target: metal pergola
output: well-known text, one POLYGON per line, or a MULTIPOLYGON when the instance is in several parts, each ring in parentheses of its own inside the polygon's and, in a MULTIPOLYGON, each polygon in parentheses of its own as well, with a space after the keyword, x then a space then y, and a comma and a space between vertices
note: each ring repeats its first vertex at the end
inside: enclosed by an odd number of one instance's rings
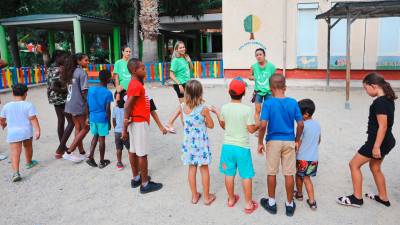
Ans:
POLYGON ((327 22, 328 28, 327 60, 327 75, 326 77, 327 87, 329 87, 330 77, 330 51, 331 29, 342 19, 347 19, 347 27, 346 50, 346 99, 345 108, 350 109, 349 95, 350 93, 350 70, 351 70, 350 53, 351 24, 358 19, 378 18, 387 17, 400 17, 400 0, 382 0, 380 1, 357 1, 339 2, 334 5, 331 9, 324 13, 317 15, 315 19, 323 19, 327 22), (331 19, 337 19, 332 25, 331 23, 331 19))

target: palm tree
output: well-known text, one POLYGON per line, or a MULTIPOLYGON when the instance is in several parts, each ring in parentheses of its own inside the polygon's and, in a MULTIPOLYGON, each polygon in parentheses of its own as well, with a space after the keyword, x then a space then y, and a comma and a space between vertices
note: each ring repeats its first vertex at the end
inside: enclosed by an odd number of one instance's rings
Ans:
POLYGON ((143 61, 147 62, 152 61, 157 61, 157 37, 159 33, 159 28, 158 5, 158 0, 140 0, 140 8, 139 19, 141 27, 141 32, 143 36, 143 52, 147 52, 143 56, 143 61))

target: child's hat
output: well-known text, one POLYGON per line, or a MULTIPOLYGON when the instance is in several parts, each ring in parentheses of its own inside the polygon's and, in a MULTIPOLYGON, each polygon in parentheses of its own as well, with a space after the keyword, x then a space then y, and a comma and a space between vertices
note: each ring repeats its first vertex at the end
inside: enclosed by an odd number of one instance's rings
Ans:
POLYGON ((234 92, 237 95, 242 95, 245 91, 247 86, 244 80, 240 77, 236 77, 230 82, 229 86, 229 90, 234 92))

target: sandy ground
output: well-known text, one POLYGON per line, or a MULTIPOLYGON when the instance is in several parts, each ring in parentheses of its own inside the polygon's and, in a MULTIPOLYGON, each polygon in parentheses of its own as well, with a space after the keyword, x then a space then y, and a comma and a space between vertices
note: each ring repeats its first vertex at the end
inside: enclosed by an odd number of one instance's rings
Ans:
MULTIPOLYGON (((142 196, 137 189, 130 189, 130 170, 117 171, 113 134, 107 138, 106 156, 113 163, 104 169, 92 168, 85 163, 75 164, 67 161, 54 159, 53 154, 58 142, 56 131, 56 117, 52 106, 48 105, 44 87, 30 90, 28 100, 33 102, 37 108, 42 129, 42 138, 34 143, 34 157, 41 165, 31 170, 22 169, 23 181, 19 183, 10 183, 11 171, 9 159, 0 162, 0 224, 140 224, 144 225, 161 224, 322 224, 399 224, 400 180, 399 164, 395 162, 400 156, 399 147, 395 148, 382 165, 386 176, 389 195, 393 206, 386 208, 366 199, 362 209, 348 208, 336 205, 335 196, 352 193, 348 162, 366 138, 368 108, 372 100, 360 89, 351 91, 351 110, 344 110, 344 89, 328 91, 314 88, 290 88, 287 94, 297 99, 312 98, 318 107, 314 117, 321 123, 323 134, 320 149, 320 165, 318 174, 314 181, 319 209, 315 212, 311 211, 304 202, 297 202, 297 210, 293 218, 289 218, 284 215, 284 207, 285 195, 282 176, 279 176, 277 190, 278 214, 273 217, 261 208, 251 215, 246 215, 243 211, 243 200, 234 208, 226 207, 226 193, 222 176, 218 170, 218 165, 223 134, 222 128, 217 127, 209 131, 212 146, 213 162, 210 167, 211 177, 211 189, 217 196, 216 202, 207 208, 201 200, 199 205, 191 205, 189 188, 187 184, 187 168, 181 164, 179 147, 182 139, 182 127, 177 123, 178 134, 162 136, 155 125, 151 125, 151 137, 149 162, 150 174, 154 180, 163 183, 164 187, 161 191, 142 196)), ((148 88, 155 99, 161 119, 165 122, 177 105, 175 94, 171 88, 148 88)), ((252 135, 253 157, 256 174, 254 181, 254 199, 258 201, 266 195, 266 183, 265 158, 256 153, 256 138, 252 135)), ((225 87, 206 86, 205 97, 208 103, 219 107, 228 101, 225 87)), ((368 167, 362 169, 365 175, 364 192, 376 192, 375 186, 368 167)), ((5 134, 4 130, 0 134, 0 152, 8 152, 8 146, 5 142, 5 134)), ((2 103, 11 100, 11 94, 1 94, 2 103)), ((395 123, 394 134, 399 139, 399 123, 395 123)), ((236 190, 243 197, 240 181, 238 178, 236 190)), ((88 135, 84 143, 87 150, 92 136, 88 135)), ((249 105, 250 94, 243 99, 249 105)), ((127 153, 124 152, 124 163, 127 163, 127 153)), ((400 110, 396 110, 396 117, 398 122, 400 110)))

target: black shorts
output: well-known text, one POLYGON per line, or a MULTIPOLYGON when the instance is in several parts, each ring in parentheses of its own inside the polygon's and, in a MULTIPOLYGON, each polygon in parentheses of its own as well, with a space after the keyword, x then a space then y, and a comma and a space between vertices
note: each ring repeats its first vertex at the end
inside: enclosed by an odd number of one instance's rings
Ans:
POLYGON ((122 140, 122 133, 116 132, 115 133, 115 141, 116 149, 119 150, 123 150, 124 145, 125 147, 129 152, 130 148, 129 134, 127 140, 122 140))
MULTIPOLYGON (((381 151, 381 155, 382 159, 393 149, 396 143, 396 142, 393 136, 390 137, 386 138, 385 138, 381 145, 380 149, 381 151)), ((374 158, 372 152, 375 141, 375 140, 370 139, 365 142, 365 143, 358 151, 358 153, 366 157, 370 158, 374 158)))
POLYGON ((158 109, 157 108, 155 104, 153 99, 150 99, 150 111, 154 111, 158 109))
MULTIPOLYGON (((173 87, 174 89, 177 94, 178 98, 182 98, 184 97, 184 93, 181 93, 179 87, 179 85, 177 84, 173 84, 173 87)), ((186 85, 186 83, 182 84, 179 84, 183 86, 184 89, 186 85)))

